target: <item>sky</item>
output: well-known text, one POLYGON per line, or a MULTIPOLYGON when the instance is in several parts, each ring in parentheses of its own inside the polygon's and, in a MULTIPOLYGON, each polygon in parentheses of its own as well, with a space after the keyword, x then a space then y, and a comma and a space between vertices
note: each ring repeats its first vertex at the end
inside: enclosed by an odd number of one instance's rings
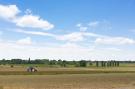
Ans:
POLYGON ((135 0, 37 0, 0 0, 0 59, 8 59, 17 58, 28 59, 29 57, 32 59, 53 59, 74 60, 131 60, 135 60, 135 54, 134 56, 135 50, 135 0))

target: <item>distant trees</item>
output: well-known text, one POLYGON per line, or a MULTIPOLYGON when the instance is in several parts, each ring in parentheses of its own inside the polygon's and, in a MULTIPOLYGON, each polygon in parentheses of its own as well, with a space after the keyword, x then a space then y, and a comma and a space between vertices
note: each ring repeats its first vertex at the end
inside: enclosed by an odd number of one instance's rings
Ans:
POLYGON ((99 63, 100 62, 96 61, 96 67, 99 67, 99 63))
POLYGON ((49 63, 51 65, 56 65, 57 63, 57 61, 55 60, 50 60, 49 63))
POLYGON ((118 60, 115 65, 118 67, 119 67, 120 62, 118 60))
POLYGON ((120 62, 118 61, 110 60, 112 61, 98 61, 94 62, 96 63, 96 67, 119 67, 120 62))
POLYGON ((79 60, 80 67, 86 67, 87 66, 87 62, 85 60, 81 60, 80 62, 79 60))
POLYGON ((65 67, 88 67, 86 66, 93 67, 91 66, 95 67, 93 66, 98 67, 119 67, 121 63, 135 63, 135 61, 117 61, 113 60, 107 61, 92 61, 88 60, 90 61, 84 60, 77 61, 73 60, 74 61, 60 60, 62 59, 56 60, 43 59, 39 59, 31 60, 29 57, 27 60, 23 60, 18 58, 19 59, 14 59, 8 60, 4 59, 0 60, 0 64, 4 65, 8 64, 12 65, 17 64, 41 64, 50 66, 65 67))
POLYGON ((8 64, 6 60, 4 59, 2 59, 0 63, 1 64, 6 65, 4 64, 8 64))
POLYGON ((66 67, 67 62, 68 61, 64 60, 62 62, 62 67, 66 67))
POLYGON ((28 64, 31 64, 31 61, 29 57, 28 62, 28 64))
POLYGON ((22 64, 22 59, 11 59, 10 63, 11 61, 11 64, 22 64))

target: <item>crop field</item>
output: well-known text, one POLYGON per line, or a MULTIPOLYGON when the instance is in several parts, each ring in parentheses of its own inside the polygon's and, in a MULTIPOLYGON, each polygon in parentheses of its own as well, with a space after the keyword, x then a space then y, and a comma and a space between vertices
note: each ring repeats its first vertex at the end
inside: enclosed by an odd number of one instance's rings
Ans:
POLYGON ((26 71, 28 67, 29 66, 24 66, 20 65, 22 66, 17 65, 12 68, 11 69, 10 65, 0 65, 0 75, 49 75, 64 74, 88 74, 103 73, 135 73, 135 66, 126 66, 122 67, 124 66, 118 67, 83 67, 85 68, 81 67, 73 67, 69 68, 65 67, 66 68, 62 67, 57 67, 59 68, 53 67, 55 68, 37 66, 36 69, 39 71, 37 72, 32 73, 26 72, 26 71))
POLYGON ((67 75, 69 74, 57 75, 11 75, 7 76, 1 75, 0 78, 0 89, 135 89, 135 75, 134 73, 130 74, 131 73, 125 73, 123 74, 119 73, 115 74, 111 73, 112 74, 73 74, 67 75))
POLYGON ((10 65, 0 65, 0 89, 135 89, 135 66, 130 66, 112 67, 103 67, 105 68, 99 67, 89 67, 84 68, 80 67, 66 68, 54 68, 37 66, 36 69, 39 71, 31 73, 30 73, 26 71, 26 70, 28 66, 16 65, 12 68, 11 69, 10 65))

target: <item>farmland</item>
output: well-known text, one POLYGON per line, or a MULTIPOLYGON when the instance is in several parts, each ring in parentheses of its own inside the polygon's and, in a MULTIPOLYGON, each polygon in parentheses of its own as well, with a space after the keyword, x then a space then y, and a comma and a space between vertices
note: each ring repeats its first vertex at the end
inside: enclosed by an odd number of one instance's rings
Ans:
POLYGON ((81 74, 59 75, 26 75, 28 76, 20 75, 16 75, 4 76, 0 76, 0 83, 1 89, 135 89, 135 74, 126 73, 124 74, 81 74))
POLYGON ((13 69, 12 67, 9 66, 11 65, 0 65, 0 75, 49 75, 64 74, 88 74, 103 73, 135 73, 135 65, 134 67, 132 63, 132 67, 131 65, 127 66, 113 67, 46 67, 39 65, 40 66, 35 65, 37 70, 39 71, 37 72, 32 73, 26 72, 26 71, 29 65, 14 65, 13 69))
POLYGON ((38 70, 38 72, 34 72, 30 73, 26 71, 27 67, 31 65, 14 65, 14 67, 12 67, 9 65, 0 65, 0 89, 135 89, 135 68, 134 64, 128 65, 123 64, 122 66, 118 67, 46 67, 42 65, 35 65, 38 70))

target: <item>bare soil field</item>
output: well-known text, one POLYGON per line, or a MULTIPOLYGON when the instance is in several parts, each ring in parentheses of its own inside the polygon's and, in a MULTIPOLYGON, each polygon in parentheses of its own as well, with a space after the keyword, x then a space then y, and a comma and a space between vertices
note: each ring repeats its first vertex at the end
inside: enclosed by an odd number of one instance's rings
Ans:
POLYGON ((135 74, 133 73, 119 73, 115 74, 111 73, 112 74, 71 74, 51 75, 10 75, 6 76, 4 75, 0 75, 0 89, 135 89, 135 74))

